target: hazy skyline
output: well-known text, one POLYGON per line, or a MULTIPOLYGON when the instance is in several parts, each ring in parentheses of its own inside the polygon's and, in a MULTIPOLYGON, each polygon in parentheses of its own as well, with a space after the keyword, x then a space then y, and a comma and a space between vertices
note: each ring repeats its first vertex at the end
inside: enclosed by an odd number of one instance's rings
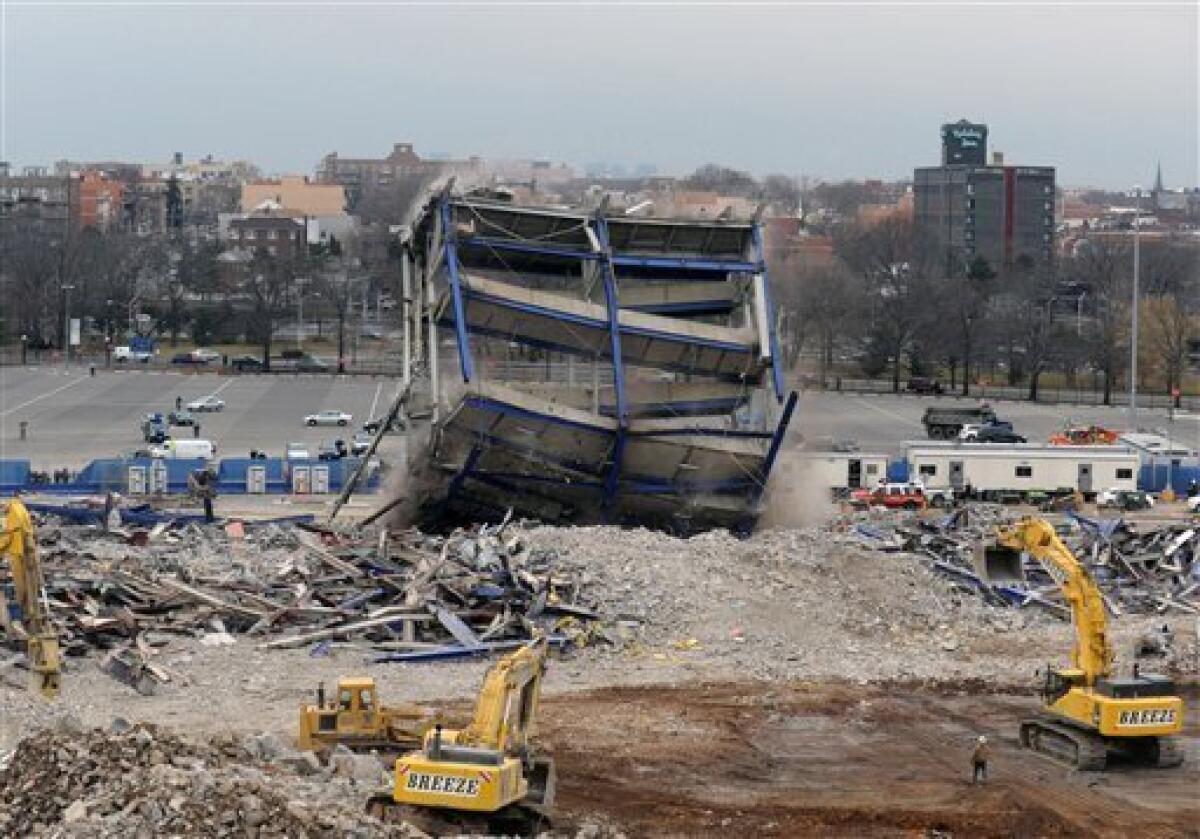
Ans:
POLYGON ((654 163, 664 172, 684 173, 710 161, 748 170, 830 178, 911 177, 913 166, 937 164, 939 124, 964 117, 990 124, 990 143, 1008 162, 1057 166, 1063 185, 1149 186, 1160 159, 1168 185, 1193 187, 1199 182, 1196 4, 945 6, 498 6, 233 5, 228 4, 68 6, 4 3, 3 157, 17 165, 50 165, 56 160, 166 160, 172 152, 254 160, 268 172, 310 172, 323 154, 382 157, 396 141, 412 142, 418 152, 499 158, 535 157, 567 162, 654 163))

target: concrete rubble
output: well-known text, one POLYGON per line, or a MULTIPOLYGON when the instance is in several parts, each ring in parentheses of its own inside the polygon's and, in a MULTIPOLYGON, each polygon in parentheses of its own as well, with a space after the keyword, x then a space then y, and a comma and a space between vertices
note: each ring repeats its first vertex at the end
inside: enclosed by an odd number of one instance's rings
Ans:
MULTIPOLYGON (((111 730, 68 728, 40 731, 22 741, 0 769, 0 835, 30 837, 149 838, 161 836, 218 837, 405 837, 416 839, 426 834, 408 825, 383 825, 362 813, 363 785, 315 762, 311 753, 291 753, 279 747, 266 752, 230 736, 206 742, 192 741, 147 724, 115 726, 111 730)), ((372 787, 379 785, 379 772, 370 781, 372 787)))
MULTIPOLYGON (((1173 612, 1200 616, 1200 526, 1186 522, 1145 524, 1129 522, 1124 519, 1096 519, 1071 512, 1057 528, 1065 544, 1084 565, 1100 586, 1109 615, 1116 616, 1126 613, 1146 615, 1173 612)), ((1016 521, 1018 517, 1000 505, 971 505, 938 518, 909 517, 876 523, 855 521, 854 532, 861 543, 877 550, 906 552, 994 605, 1038 606, 1065 617, 1070 615, 1057 585, 1035 560, 1024 558, 1025 583, 996 585, 979 578, 973 557, 977 547, 989 538, 997 526, 1016 521)))
POLYGON ((159 651, 181 636, 197 639, 202 646, 228 646, 250 641, 266 649, 309 647, 314 655, 328 654, 330 645, 350 641, 373 653, 378 661, 415 661, 486 654, 518 646, 538 631, 548 633, 556 646, 616 640, 592 602, 580 571, 567 572, 554 548, 529 549, 519 524, 484 526, 438 538, 409 530, 334 531, 304 524, 238 528, 232 532, 195 526, 159 527, 141 540, 42 517, 38 531, 49 602, 66 655, 74 658, 98 652, 102 671, 147 696, 174 678, 171 669, 157 660, 159 651))

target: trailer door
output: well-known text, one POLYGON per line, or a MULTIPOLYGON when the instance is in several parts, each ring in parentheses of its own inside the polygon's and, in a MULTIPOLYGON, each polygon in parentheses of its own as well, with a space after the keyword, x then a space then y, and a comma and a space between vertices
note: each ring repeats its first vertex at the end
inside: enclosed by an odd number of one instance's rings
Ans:
POLYGON ((247 481, 246 490, 248 494, 264 494, 266 491, 266 468, 261 465, 252 465, 247 468, 247 481))
POLYGON ((962 489, 964 482, 964 474, 963 461, 959 460, 951 460, 949 463, 949 476, 950 486, 954 489, 962 489))
POLYGON ((848 459, 848 466, 847 486, 851 489, 857 489, 862 487, 862 461, 859 459, 848 459))
POLYGON ((130 495, 142 495, 146 493, 146 468, 143 466, 130 466, 128 469, 127 486, 127 490, 130 495))
POLYGON ((1078 469, 1077 488, 1080 492, 1089 493, 1093 490, 1092 479, 1092 464, 1088 463, 1078 463, 1078 469))

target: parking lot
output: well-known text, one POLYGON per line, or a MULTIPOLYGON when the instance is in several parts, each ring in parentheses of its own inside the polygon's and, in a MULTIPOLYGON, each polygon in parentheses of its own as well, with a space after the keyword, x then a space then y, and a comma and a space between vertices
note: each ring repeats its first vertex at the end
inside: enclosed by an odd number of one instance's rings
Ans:
MULTIPOLYGON (((395 380, 319 375, 230 377, 207 374, 194 375, 152 371, 100 371, 92 378, 86 370, 65 372, 31 368, 0 367, 0 459, 30 459, 33 469, 80 468, 93 459, 118 456, 143 447, 140 423, 146 412, 174 410, 177 395, 187 402, 213 393, 227 403, 223 412, 197 414, 201 427, 199 436, 216 442, 219 456, 246 456, 252 448, 282 457, 286 441, 305 442, 315 456, 319 442, 350 437, 368 419, 386 410, 395 392, 395 380), (302 423, 306 414, 335 409, 353 414, 353 425, 346 428, 309 428, 302 423), (19 423, 27 422, 27 440, 19 440, 19 423)), ((192 437, 191 428, 174 429, 179 438, 192 437)))
MULTIPOLYGON (((34 469, 79 468, 95 458, 112 457, 144 447, 139 426, 146 412, 173 410, 177 395, 187 402, 213 393, 227 403, 223 412, 200 414, 201 437, 215 441, 219 456, 245 456, 254 448, 281 457, 287 441, 303 442, 315 453, 320 442, 349 437, 364 421, 385 411, 396 388, 396 379, 318 375, 232 376, 139 370, 99 371, 93 378, 84 370, 0 367, 0 459, 29 459, 34 469), (351 412, 355 422, 348 428, 306 428, 304 415, 328 409, 351 412), (19 422, 28 422, 26 442, 19 439, 19 422)), ((955 404, 954 398, 804 392, 795 423, 805 441, 854 440, 862 450, 899 454, 906 441, 926 439, 919 419, 930 404, 955 404)), ((1067 423, 1096 423, 1119 429, 1127 428, 1128 413, 1122 408, 994 402, 996 413, 1032 442, 1043 442, 1067 423)), ((1178 415, 1172 431, 1179 443, 1200 447, 1200 416, 1178 415)), ((1168 429, 1166 412, 1143 410, 1138 417, 1141 427, 1168 429)), ((191 428, 178 428, 177 437, 191 437, 191 428)))
MULTIPOLYGON (((821 439, 854 440, 863 451, 898 453, 906 441, 927 439, 920 419, 929 405, 974 405, 974 400, 949 397, 888 396, 809 392, 801 394, 798 416, 799 430, 809 444, 821 439)), ((1127 429, 1129 424, 1128 411, 1123 407, 1100 407, 1073 405, 1034 404, 1026 402, 995 401, 990 403, 1000 419, 1011 421, 1016 432, 1026 437, 1030 443, 1045 443, 1051 435, 1069 424, 1097 424, 1115 429, 1127 429)), ((1200 447, 1200 416, 1177 414, 1172 428, 1165 411, 1139 410, 1139 427, 1169 430, 1177 441, 1194 448, 1200 447)))

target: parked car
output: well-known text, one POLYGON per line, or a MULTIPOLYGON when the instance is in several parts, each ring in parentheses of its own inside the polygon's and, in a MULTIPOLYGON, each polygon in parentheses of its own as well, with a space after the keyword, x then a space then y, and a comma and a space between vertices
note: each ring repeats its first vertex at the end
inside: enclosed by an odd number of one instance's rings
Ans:
POLYGON ((287 442, 285 449, 285 460, 307 460, 311 458, 306 444, 297 442, 287 442))
POLYGON ((1128 511, 1150 509, 1154 506, 1154 499, 1149 494, 1139 490, 1124 490, 1112 488, 1098 493, 1096 499, 1097 506, 1103 508, 1113 508, 1128 511))
MULTIPOLYGON (((363 426, 363 430, 370 434, 376 433, 386 417, 380 417, 366 422, 363 426)), ((389 432, 398 432, 405 430, 405 422, 397 416, 388 429, 389 432)))
POLYGON ((307 355, 296 360, 293 369, 298 372, 317 373, 329 372, 331 368, 329 364, 314 357, 307 355))
POLYGON ((169 438, 170 432, 166 419, 161 413, 146 414, 142 424, 142 431, 144 443, 161 444, 169 438))
POLYGON ((910 483, 883 483, 872 489, 858 489, 851 494, 851 500, 857 506, 879 506, 913 510, 926 509, 928 503, 921 485, 910 483))
POLYGON ((260 358, 249 355, 241 355, 230 360, 230 367, 239 372, 258 372, 263 370, 264 366, 260 358))
POLYGON ((352 415, 342 411, 334 410, 326 410, 318 413, 307 415, 304 419, 305 424, 309 426, 348 426, 352 420, 352 415))
POLYGON ((175 365, 199 365, 205 363, 198 359, 191 353, 177 353, 171 358, 171 363, 175 365))
POLYGON ((111 357, 114 362, 120 363, 132 361, 143 363, 148 363, 152 356, 152 353, 142 350, 134 350, 128 346, 120 346, 113 348, 111 357))
POLYGON ((191 354, 199 363, 208 363, 221 359, 221 354, 209 348, 195 348, 191 354))
POLYGON ((331 442, 323 442, 319 445, 318 452, 318 460, 337 460, 343 458, 347 455, 347 448, 344 440, 339 439, 331 442))
POLYGON ((961 441, 972 441, 976 440, 980 431, 985 428, 996 428, 1011 432, 1013 431, 1012 422, 1000 420, 996 420, 990 423, 966 423, 959 432, 958 437, 961 441))
POLYGON ((210 460, 216 456, 217 450, 216 444, 208 440, 198 439, 184 439, 176 440, 172 439, 165 441, 162 445, 151 450, 154 457, 177 459, 201 459, 210 460))
POLYGON ((1024 443, 1028 441, 1024 436, 1017 434, 1010 429, 1006 429, 998 425, 989 425, 982 428, 977 432, 973 442, 986 443, 1024 443))
POLYGON ((363 454, 368 450, 373 439, 373 434, 364 432, 359 432, 353 435, 350 445, 350 453, 355 456, 363 454))
POLYGON ((186 403, 186 407, 189 411, 196 412, 218 412, 223 411, 226 403, 222 400, 212 395, 186 403))
POLYGON ((176 426, 192 426, 196 425, 196 417, 188 410, 181 410, 179 411, 172 411, 167 418, 169 425, 176 426))
POLYGON ((906 388, 908 392, 927 395, 941 395, 944 391, 943 387, 936 379, 928 377, 913 377, 908 382, 906 388))

